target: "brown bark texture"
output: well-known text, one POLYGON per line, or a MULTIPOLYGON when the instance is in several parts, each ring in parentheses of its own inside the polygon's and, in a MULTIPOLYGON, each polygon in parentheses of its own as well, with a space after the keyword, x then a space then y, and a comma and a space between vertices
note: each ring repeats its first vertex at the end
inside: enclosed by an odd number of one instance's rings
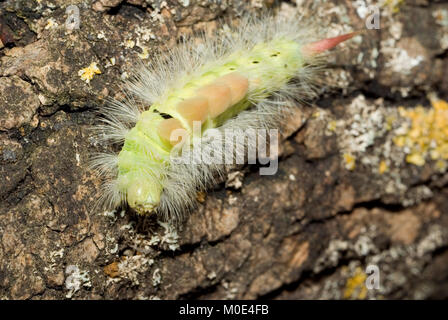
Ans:
POLYGON ((148 0, 7 0, 0 4, 0 299, 383 299, 424 299, 448 297, 448 119, 446 101, 448 97, 448 2, 423 0, 389 1, 336 1, 148 0), (203 31, 211 36, 220 25, 234 23, 243 13, 267 10, 286 15, 303 14, 318 22, 329 36, 365 28, 369 4, 379 7, 380 29, 370 31, 330 52, 319 97, 309 105, 298 107, 280 142, 279 170, 274 176, 259 176, 258 166, 245 166, 229 173, 227 180, 200 197, 200 205, 181 226, 177 227, 153 217, 141 218, 125 210, 106 212, 92 210, 92 204, 100 195, 100 181, 88 166, 89 153, 103 150, 89 128, 97 123, 96 109, 104 104, 107 97, 121 98, 120 80, 132 75, 134 65, 174 46, 181 36, 203 31), (95 62, 100 71, 87 83, 78 72, 95 62), (75 13, 79 9, 80 29, 68 30, 66 21, 75 13), (379 273, 379 287, 367 288, 371 266, 379 273))

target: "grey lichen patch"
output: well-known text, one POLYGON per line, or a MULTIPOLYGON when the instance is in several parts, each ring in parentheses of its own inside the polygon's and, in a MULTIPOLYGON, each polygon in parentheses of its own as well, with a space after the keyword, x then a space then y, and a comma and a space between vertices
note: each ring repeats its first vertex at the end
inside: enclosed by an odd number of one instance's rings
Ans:
POLYGON ((82 287, 89 288, 92 286, 88 271, 80 270, 78 266, 74 265, 70 265, 66 268, 65 272, 67 276, 65 282, 65 287, 68 291, 65 298, 72 298, 82 287))
POLYGON ((361 208, 354 210, 350 215, 337 217, 337 225, 342 226, 340 236, 329 240, 325 249, 320 252, 314 265, 314 272, 328 271, 317 284, 307 279, 295 291, 282 293, 278 298, 295 299, 310 299, 318 297, 328 299, 383 299, 387 297, 402 298, 407 296, 406 291, 411 290, 414 298, 425 299, 434 294, 436 286, 434 282, 422 279, 421 275, 436 270, 440 265, 428 268, 428 264, 432 259, 432 252, 444 247, 448 241, 446 231, 439 226, 437 208, 433 206, 428 210, 425 205, 420 205, 412 209, 406 209, 392 213, 378 208, 370 209, 361 208), (417 214, 424 215, 429 224, 424 229, 420 223, 421 219, 417 214), (385 235, 381 227, 386 220, 390 227, 385 235), (376 270, 377 274, 376 283, 372 283, 372 271, 367 270, 376 270), (430 286, 427 290, 423 290, 424 284, 430 286), (367 286, 369 282, 373 286, 367 286))
POLYGON ((382 25, 381 40, 380 61, 383 65, 378 79, 380 84, 389 87, 392 93, 397 93, 404 97, 411 95, 416 88, 427 90, 429 83, 435 83, 436 79, 427 76, 433 72, 435 56, 441 52, 437 45, 433 40, 434 29, 437 28, 436 21, 431 14, 431 10, 422 10, 421 8, 408 6, 408 3, 403 2, 402 5, 394 7, 396 9, 384 8, 387 10, 381 10, 382 25))
POLYGON ((22 145, 15 139, 10 139, 7 134, 0 134, 0 162, 2 169, 0 172, 0 178, 2 182, 2 187, 0 191, 0 196, 7 196, 11 191, 15 189, 26 176, 28 165, 25 158, 25 153, 22 145))
POLYGON ((0 142, 0 151, 2 155, 0 159, 4 163, 14 163, 21 159, 23 156, 23 149, 22 145, 15 140, 9 139, 8 139, 6 135, 1 135, 0 142))
POLYGON ((442 35, 440 38, 440 46, 443 50, 447 50, 448 48, 448 10, 443 8, 438 8, 432 12, 432 14, 435 19, 435 21, 441 28, 440 33, 441 31, 442 35))
POLYGON ((2 111, 0 115, 0 130, 5 131, 14 128, 18 129, 25 124, 28 124, 32 119, 40 105, 39 99, 35 93, 31 84, 24 81, 15 75, 10 77, 4 77, 0 78, 0 92, 2 92, 0 99, 0 108, 2 111))
MULTIPOLYGON (((294 138, 297 142, 302 143, 306 148, 306 155, 308 159, 322 159, 336 153, 340 159, 340 167, 349 172, 362 172, 376 177, 367 188, 356 180, 356 176, 352 176, 352 183, 357 191, 354 199, 367 199, 374 197, 388 203, 398 203, 404 206, 410 206, 432 197, 432 190, 425 185, 415 186, 416 181, 423 181, 431 177, 435 179, 440 175, 440 165, 435 161, 426 164, 426 169, 416 167, 410 159, 411 150, 400 144, 397 138, 409 131, 410 120, 402 115, 399 106, 388 104, 381 98, 373 100, 368 99, 360 93, 350 100, 333 101, 333 111, 318 108, 308 120, 306 127, 294 138)), ((421 114, 422 120, 425 115, 421 114)))
POLYGON ((108 284, 112 283, 116 283, 125 280, 129 280, 134 287, 140 285, 139 278, 143 278, 145 273, 149 272, 148 268, 154 263, 154 260, 143 255, 135 255, 131 256, 125 256, 121 258, 119 262, 115 262, 105 267, 105 273, 109 276, 108 280, 108 284))
POLYGON ((375 228, 365 228, 360 231, 363 235, 358 236, 355 242, 349 240, 335 239, 331 240, 328 246, 321 256, 317 260, 313 270, 316 274, 328 268, 333 268, 339 265, 341 259, 345 259, 356 256, 357 257, 361 257, 370 255, 379 251, 372 239, 373 235, 375 235, 375 228))
MULTIPOLYGON (((140 233, 136 231, 135 221, 131 221, 126 224, 122 221, 112 212, 106 215, 112 219, 113 224, 117 223, 121 233, 122 243, 117 243, 116 239, 107 237, 110 243, 107 249, 109 257, 108 263, 103 269, 104 273, 107 277, 106 286, 111 291, 117 290, 122 283, 130 282, 132 286, 139 287, 144 290, 147 287, 146 282, 141 283, 142 279, 146 279, 148 274, 152 274, 151 284, 153 288, 148 290, 154 296, 162 282, 163 274, 157 264, 157 258, 160 254, 162 250, 174 251, 180 249, 178 244, 179 238, 176 228, 171 224, 159 221, 157 224, 150 227, 151 232, 147 234, 140 233), (125 248, 120 254, 118 247, 125 248)), ((141 292, 137 294, 142 298, 148 294, 141 292)))
POLYGON ((344 122, 330 122, 328 129, 337 133, 341 133, 340 142, 340 148, 343 153, 360 154, 366 152, 368 148, 374 146, 376 139, 382 137, 385 133, 387 129, 387 126, 384 113, 379 107, 381 106, 381 100, 370 102, 367 101, 363 95, 359 95, 353 99, 350 104, 345 107, 348 118, 348 120, 344 122))

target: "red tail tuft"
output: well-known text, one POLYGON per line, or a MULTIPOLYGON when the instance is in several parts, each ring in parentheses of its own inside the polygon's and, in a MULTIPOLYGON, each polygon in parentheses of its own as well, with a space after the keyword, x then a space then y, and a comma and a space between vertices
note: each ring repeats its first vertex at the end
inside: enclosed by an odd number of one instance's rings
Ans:
POLYGON ((303 54, 310 56, 312 56, 323 52, 333 48, 342 42, 352 38, 353 37, 361 33, 361 31, 358 31, 350 33, 331 38, 321 40, 305 45, 302 49, 303 54))

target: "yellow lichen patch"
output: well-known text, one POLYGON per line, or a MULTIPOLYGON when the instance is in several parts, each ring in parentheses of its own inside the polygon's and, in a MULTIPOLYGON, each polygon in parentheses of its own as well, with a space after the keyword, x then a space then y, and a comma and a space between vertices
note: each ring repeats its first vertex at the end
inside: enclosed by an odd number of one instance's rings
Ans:
POLYGON ((365 283, 367 276, 360 267, 357 267, 353 276, 347 279, 343 295, 344 299, 365 299, 367 296, 367 286, 366 288, 365 283))
POLYGON ((393 128, 393 123, 396 121, 396 117, 392 115, 390 115, 386 117, 386 130, 389 131, 393 128))
POLYGON ((327 129, 330 131, 334 132, 337 128, 337 121, 332 120, 332 121, 329 122, 327 126, 327 129))
POLYGON ((127 39, 129 40, 126 40, 124 44, 126 48, 128 48, 132 49, 135 45, 135 41, 131 39, 127 39))
POLYGON ((448 166, 448 165, 447 161, 443 160, 438 160, 436 163, 436 169, 441 172, 445 172, 447 170, 448 166))
POLYGON ((432 108, 427 109, 420 106, 410 110, 402 108, 399 109, 401 116, 409 120, 409 125, 401 128, 400 134, 394 137, 393 142, 398 146, 407 149, 408 155, 405 157, 407 162, 419 166, 423 166, 428 159, 439 161, 443 161, 448 160, 448 103, 441 100, 431 100, 432 108))
POLYGON ((406 140, 405 136, 397 136, 393 138, 394 143, 399 147, 403 147, 405 146, 406 140))
POLYGON ((407 162, 418 166, 422 166, 425 164, 425 160, 422 154, 420 153, 412 153, 406 156, 406 160, 407 162))
POLYGON ((388 169, 388 166, 385 160, 382 160, 379 165, 378 172, 381 174, 385 173, 388 169))
POLYGON ((400 11, 400 7, 403 3, 404 5, 404 0, 384 0, 383 5, 384 7, 388 7, 391 11, 393 13, 397 13, 400 11))
POLYGON ((101 72, 96 63, 97 62, 92 62, 89 66, 80 70, 79 69, 78 75, 82 78, 80 79, 84 81, 87 83, 89 83, 93 78, 95 74, 101 74, 101 72))
POLYGON ((140 47, 142 50, 142 52, 138 54, 139 58, 144 59, 150 58, 149 57, 149 52, 147 47, 140 47))
POLYGON ((345 163, 345 168, 349 170, 354 170, 356 166, 356 157, 349 153, 345 153, 344 155, 343 153, 344 165, 345 163))

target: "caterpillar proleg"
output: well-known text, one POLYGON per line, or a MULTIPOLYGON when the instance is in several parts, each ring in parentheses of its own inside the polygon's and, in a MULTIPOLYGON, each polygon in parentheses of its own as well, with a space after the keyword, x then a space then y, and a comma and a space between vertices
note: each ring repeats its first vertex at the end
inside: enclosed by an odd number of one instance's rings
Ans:
MULTIPOLYGON (((99 128, 105 141, 123 144, 118 155, 110 154, 99 154, 94 157, 92 164, 99 172, 107 177, 102 202, 108 207, 115 207, 126 203, 140 214, 156 213, 161 214, 162 218, 179 221, 187 211, 195 206, 197 192, 213 185, 217 176, 223 176, 228 164, 210 162, 178 163, 173 160, 173 154, 180 155, 192 151, 189 147, 212 130, 223 131, 237 129, 270 129, 280 127, 288 113, 288 109, 300 101, 314 97, 317 80, 316 70, 322 66, 321 53, 354 36, 352 33, 325 40, 314 39, 317 34, 314 28, 305 24, 297 17, 292 18, 265 16, 261 18, 247 17, 240 22, 239 27, 228 30, 213 38, 203 37, 198 45, 192 40, 185 41, 162 57, 155 58, 148 66, 141 66, 134 78, 126 83, 125 87, 141 104, 130 98, 123 101, 112 101, 104 111, 103 123, 99 128)), ((200 139, 203 149, 218 149, 225 142, 220 139, 200 139)), ((229 151, 235 159, 254 143, 247 139, 229 151)))

